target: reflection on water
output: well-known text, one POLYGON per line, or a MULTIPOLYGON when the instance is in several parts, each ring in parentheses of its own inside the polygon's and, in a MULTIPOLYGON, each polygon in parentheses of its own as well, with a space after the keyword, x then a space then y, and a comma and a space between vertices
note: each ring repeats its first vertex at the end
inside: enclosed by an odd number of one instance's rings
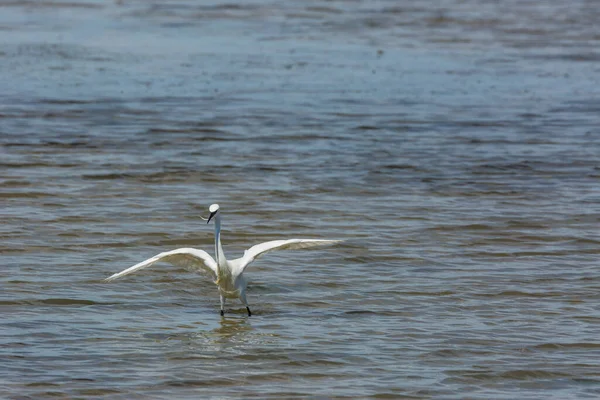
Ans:
POLYGON ((0 188, 0 277, 3 323, 0 397, 39 398, 284 398, 321 397, 570 399, 600 397, 598 292, 600 139, 597 7, 585 0, 535 2, 470 0, 420 3, 386 0, 375 2, 261 2, 200 4, 192 1, 158 3, 134 1, 3 2, 0 10, 0 188), (248 269, 251 317, 234 301, 221 319, 215 285, 207 279, 162 264, 110 285, 102 279, 156 253, 179 247, 213 248, 213 231, 199 217, 215 201, 223 207, 225 253, 233 258, 257 242, 288 237, 340 238, 348 241, 333 249, 268 254, 248 269))
POLYGON ((220 327, 212 330, 211 332, 215 338, 218 338, 224 342, 229 342, 232 340, 242 338, 246 336, 250 332, 253 330, 252 326, 249 324, 247 319, 239 319, 239 320, 228 318, 227 319, 223 317, 220 321, 220 327))
MULTIPOLYGON (((192 327, 188 330, 177 333, 144 333, 143 337, 160 341, 181 341, 189 345, 202 343, 202 346, 213 346, 217 349, 222 350, 230 347, 234 347, 237 344, 252 341, 252 333, 254 329, 246 319, 228 318, 223 317, 219 322, 218 327, 211 329, 206 329, 202 326, 192 327)), ((172 328, 176 330, 182 327, 172 328)))

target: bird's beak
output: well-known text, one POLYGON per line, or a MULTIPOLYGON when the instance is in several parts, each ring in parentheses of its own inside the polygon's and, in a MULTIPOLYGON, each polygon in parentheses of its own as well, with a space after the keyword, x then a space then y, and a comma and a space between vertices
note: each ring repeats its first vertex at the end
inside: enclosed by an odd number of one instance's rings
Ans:
POLYGON ((216 213, 211 213, 208 219, 207 220, 207 225, 213 217, 216 213))

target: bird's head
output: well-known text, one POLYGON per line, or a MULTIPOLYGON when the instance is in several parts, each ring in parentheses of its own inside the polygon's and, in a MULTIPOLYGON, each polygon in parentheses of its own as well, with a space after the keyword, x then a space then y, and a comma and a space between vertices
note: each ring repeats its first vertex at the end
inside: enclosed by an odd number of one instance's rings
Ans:
POLYGON ((217 204, 212 204, 209 208, 210 215, 209 216, 207 220, 207 225, 213 217, 218 214, 219 210, 219 205, 217 204))

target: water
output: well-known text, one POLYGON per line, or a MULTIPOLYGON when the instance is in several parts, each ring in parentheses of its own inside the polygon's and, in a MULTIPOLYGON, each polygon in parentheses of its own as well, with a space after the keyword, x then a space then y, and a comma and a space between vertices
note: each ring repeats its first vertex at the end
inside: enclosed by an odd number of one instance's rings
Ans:
POLYGON ((600 203, 600 76, 597 23, 600 9, 592 2, 455 1, 437 2, 435 7, 395 1, 361 2, 181 2, 116 1, 0 3, 0 123, 1 153, 0 302, 2 313, 0 396, 6 398, 326 398, 547 399, 600 397, 600 275, 598 271, 600 203), (251 319, 239 302, 230 301, 221 319, 216 288, 207 278, 162 265, 107 285, 102 279, 163 250, 192 246, 212 250, 212 228, 199 220, 213 201, 222 205, 225 252, 232 259, 256 242, 287 237, 342 238, 347 242, 335 248, 268 254, 248 270, 251 319))

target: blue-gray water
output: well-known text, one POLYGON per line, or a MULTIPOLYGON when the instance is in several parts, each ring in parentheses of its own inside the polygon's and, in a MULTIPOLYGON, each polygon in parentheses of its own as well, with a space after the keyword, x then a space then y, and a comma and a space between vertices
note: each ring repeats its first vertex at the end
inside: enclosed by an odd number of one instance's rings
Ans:
POLYGON ((253 398, 567 399, 600 397, 600 189, 600 6, 585 0, 536 2, 471 0, 416 3, 409 1, 208 2, 76 1, 0 2, 0 246, 1 324, 0 397, 20 399, 69 398, 140 399, 253 398), (222 205, 225 253, 233 259, 256 242, 287 237, 340 238, 347 242, 334 248, 268 254, 247 270, 252 315, 249 319, 238 301, 229 301, 225 318, 220 318, 218 293, 210 280, 164 264, 109 284, 102 279, 161 251, 182 247, 213 248, 213 230, 199 218, 214 201, 222 205))

